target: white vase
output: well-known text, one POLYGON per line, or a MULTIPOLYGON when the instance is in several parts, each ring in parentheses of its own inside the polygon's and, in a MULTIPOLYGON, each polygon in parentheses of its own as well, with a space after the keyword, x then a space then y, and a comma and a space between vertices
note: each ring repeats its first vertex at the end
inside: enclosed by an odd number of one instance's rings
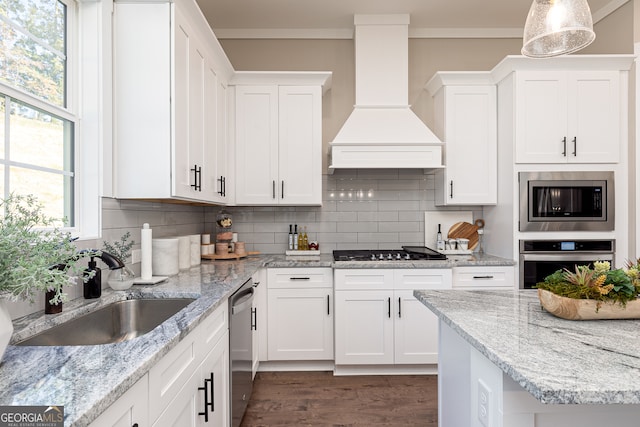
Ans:
POLYGON ((8 345, 8 344, 13 332, 13 325, 8 309, 6 300, 0 298, 0 362, 8 345))

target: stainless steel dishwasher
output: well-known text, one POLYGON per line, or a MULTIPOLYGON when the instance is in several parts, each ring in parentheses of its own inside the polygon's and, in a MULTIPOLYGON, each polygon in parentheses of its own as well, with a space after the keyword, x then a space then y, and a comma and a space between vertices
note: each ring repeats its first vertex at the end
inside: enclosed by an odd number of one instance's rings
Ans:
POLYGON ((254 291, 252 279, 248 279, 229 299, 230 371, 230 400, 232 421, 230 426, 235 427, 240 425, 251 395, 253 378, 252 373, 252 306, 254 295, 254 291))

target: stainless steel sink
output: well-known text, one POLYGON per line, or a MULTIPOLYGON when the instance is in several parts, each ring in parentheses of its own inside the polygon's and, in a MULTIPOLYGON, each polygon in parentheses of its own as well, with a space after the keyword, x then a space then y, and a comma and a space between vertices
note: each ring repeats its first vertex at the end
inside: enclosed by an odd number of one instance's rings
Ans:
POLYGON ((92 345, 115 343, 129 340, 147 333, 191 303, 195 299, 133 299, 115 302, 99 309, 49 329, 15 344, 21 346, 69 346, 92 345))

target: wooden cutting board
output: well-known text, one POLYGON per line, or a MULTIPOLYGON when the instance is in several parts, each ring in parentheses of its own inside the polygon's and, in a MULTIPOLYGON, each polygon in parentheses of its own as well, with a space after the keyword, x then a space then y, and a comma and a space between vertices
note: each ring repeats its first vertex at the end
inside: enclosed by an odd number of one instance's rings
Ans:
POLYGON ((465 238, 469 240, 468 249, 473 250, 478 245, 479 239, 477 231, 479 226, 466 222, 457 222, 451 226, 448 232, 448 238, 465 238))

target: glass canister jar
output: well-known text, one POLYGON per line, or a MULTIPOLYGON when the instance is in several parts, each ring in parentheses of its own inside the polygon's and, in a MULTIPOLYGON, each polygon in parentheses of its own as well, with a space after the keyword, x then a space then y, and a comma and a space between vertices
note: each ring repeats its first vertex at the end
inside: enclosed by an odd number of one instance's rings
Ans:
POLYGON ((232 240, 233 235, 232 228, 233 223, 232 216, 228 213, 222 210, 216 216, 216 243, 229 242, 229 244, 232 240))

